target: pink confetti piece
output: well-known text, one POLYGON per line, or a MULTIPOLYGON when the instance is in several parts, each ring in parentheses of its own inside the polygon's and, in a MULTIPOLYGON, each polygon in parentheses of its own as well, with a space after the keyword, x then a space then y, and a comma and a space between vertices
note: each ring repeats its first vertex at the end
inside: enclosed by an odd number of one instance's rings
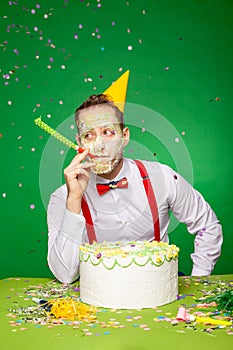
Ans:
POLYGON ((185 321, 183 322, 189 321, 193 321, 195 320, 195 316, 188 313, 187 313, 185 308, 183 307, 179 307, 178 312, 176 318, 176 320, 181 321, 185 321))
POLYGON ((139 325, 139 328, 143 328, 142 329, 147 327, 147 325, 146 324, 143 324, 139 325))
POLYGON ((143 317, 140 315, 136 316, 134 316, 133 319, 136 320, 141 319, 143 317))
POLYGON ((186 309, 184 307, 180 307, 178 310, 178 312, 176 318, 177 320, 181 321, 185 321, 186 319, 186 309))
POLYGON ((179 323, 178 320, 172 320, 171 323, 173 325, 177 325, 179 323))

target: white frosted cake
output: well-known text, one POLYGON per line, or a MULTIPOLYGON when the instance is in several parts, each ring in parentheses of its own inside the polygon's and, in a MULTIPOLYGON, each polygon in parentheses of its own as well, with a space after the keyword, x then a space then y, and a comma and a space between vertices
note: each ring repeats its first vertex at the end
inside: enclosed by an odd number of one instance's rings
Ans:
POLYGON ((178 256, 179 248, 164 242, 138 242, 128 242, 84 244, 80 246, 80 297, 82 302, 96 306, 118 309, 128 309, 149 308, 169 303, 176 300, 178 292, 178 256))

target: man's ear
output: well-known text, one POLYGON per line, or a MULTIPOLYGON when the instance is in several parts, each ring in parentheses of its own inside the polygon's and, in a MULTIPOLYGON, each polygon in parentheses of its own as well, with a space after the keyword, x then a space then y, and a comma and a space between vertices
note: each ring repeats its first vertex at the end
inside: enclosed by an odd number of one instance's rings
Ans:
POLYGON ((123 130, 124 145, 125 146, 127 145, 130 139, 130 132, 128 127, 125 127, 123 130))

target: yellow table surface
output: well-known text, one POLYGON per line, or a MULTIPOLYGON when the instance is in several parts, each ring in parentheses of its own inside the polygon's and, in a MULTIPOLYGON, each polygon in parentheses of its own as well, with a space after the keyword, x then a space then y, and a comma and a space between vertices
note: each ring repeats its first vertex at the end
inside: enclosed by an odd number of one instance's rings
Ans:
MULTIPOLYGON (((198 349, 233 349, 233 328, 229 327, 210 331, 209 328, 215 326, 188 324, 183 321, 174 326, 170 321, 176 318, 178 308, 183 305, 191 313, 197 311, 196 298, 202 297, 210 290, 221 284, 233 285, 233 275, 223 275, 200 278, 179 277, 179 299, 173 303, 152 309, 134 310, 118 310, 100 309, 97 314, 98 324, 82 323, 77 326, 67 324, 57 325, 27 323, 21 322, 20 317, 13 318, 9 316, 9 309, 30 306, 36 304, 31 300, 32 296, 29 290, 41 291, 48 289, 52 282, 60 286, 57 282, 47 278, 7 278, 0 281, 0 311, 1 343, 6 345, 0 347, 5 350, 18 349, 68 349, 119 350, 180 349, 179 350, 198 349), (17 326, 9 322, 18 322, 17 326)), ((78 297, 78 282, 72 285, 73 290, 78 297)))

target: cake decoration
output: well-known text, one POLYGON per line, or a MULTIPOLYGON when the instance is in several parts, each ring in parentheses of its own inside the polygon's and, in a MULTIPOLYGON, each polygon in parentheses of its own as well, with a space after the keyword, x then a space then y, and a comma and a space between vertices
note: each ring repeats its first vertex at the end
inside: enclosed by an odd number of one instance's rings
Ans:
POLYGON ((126 268, 133 264, 140 266, 144 266, 149 263, 156 266, 160 266, 166 261, 176 260, 178 258, 179 248, 174 245, 170 245, 166 242, 160 242, 154 241, 150 242, 146 241, 143 242, 135 241, 123 243, 122 242, 114 243, 104 242, 99 244, 95 242, 92 244, 87 243, 81 246, 80 247, 80 254, 79 258, 81 263, 82 261, 86 262, 89 260, 95 266, 99 265, 101 262, 106 269, 113 269, 117 265, 123 268, 126 268))

